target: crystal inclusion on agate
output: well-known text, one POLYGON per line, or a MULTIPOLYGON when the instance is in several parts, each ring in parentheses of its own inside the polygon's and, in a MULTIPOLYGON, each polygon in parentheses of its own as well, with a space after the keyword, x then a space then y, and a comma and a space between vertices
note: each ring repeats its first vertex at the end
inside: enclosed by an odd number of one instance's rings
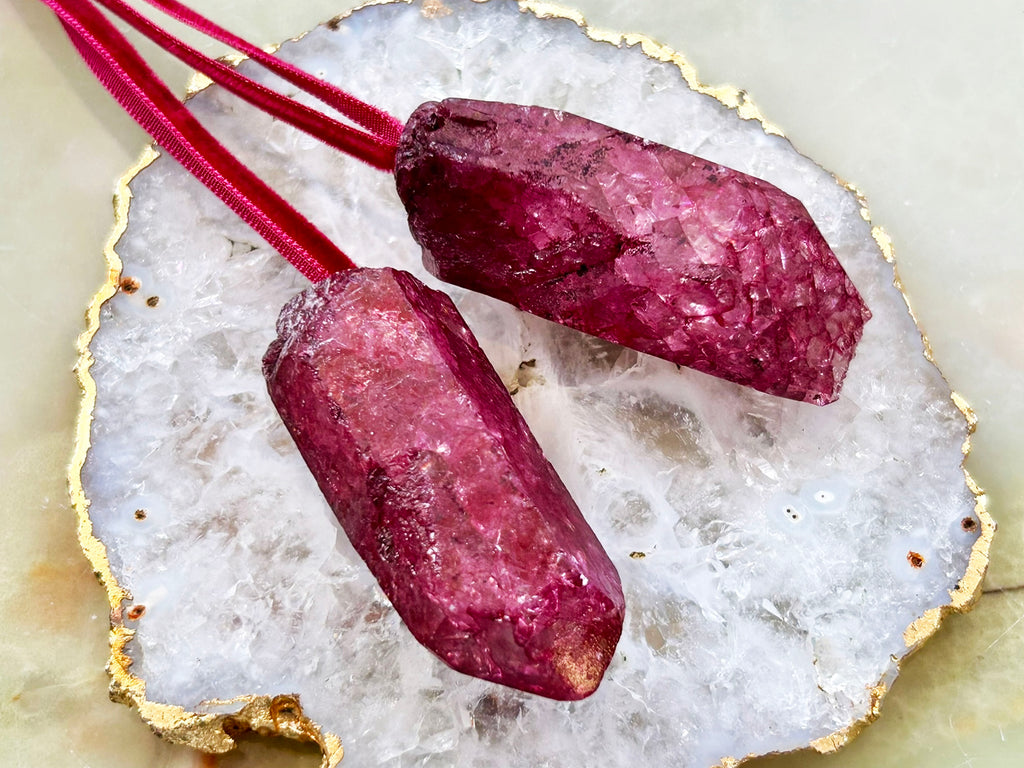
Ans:
POLYGON ((869 312, 801 202, 771 184, 717 164, 567 113, 543 108, 457 99, 421 104, 408 121, 397 152, 396 175, 399 194, 408 211, 411 231, 423 248, 426 268, 443 280, 496 297, 544 318, 775 395, 820 404, 835 401, 869 312))
POLYGON ((278 320, 278 336, 264 357, 264 370, 272 400, 349 538, 414 636, 452 667, 464 673, 556 699, 580 699, 596 690, 622 631, 624 600, 617 572, 526 425, 501 382, 447 295, 428 289, 405 271, 363 269, 334 275, 289 301, 278 320))

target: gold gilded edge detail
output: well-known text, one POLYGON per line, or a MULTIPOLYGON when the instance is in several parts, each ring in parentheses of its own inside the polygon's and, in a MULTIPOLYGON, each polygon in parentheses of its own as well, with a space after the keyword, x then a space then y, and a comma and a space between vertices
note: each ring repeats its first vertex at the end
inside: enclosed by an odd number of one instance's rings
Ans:
POLYGON ((591 40, 610 44, 618 48, 639 46, 644 54, 654 60, 675 65, 689 88, 699 93, 710 96, 734 111, 743 119, 758 121, 766 133, 784 137, 783 131, 768 120, 750 98, 746 91, 731 85, 709 86, 699 80, 696 68, 680 53, 646 35, 635 33, 626 33, 590 26, 580 11, 541 0, 518 0, 520 10, 530 12, 540 19, 564 19, 576 23, 591 40))
MULTIPOLYGON (((94 360, 89 346, 99 327, 100 308, 117 292, 122 263, 114 248, 128 226, 132 179, 160 155, 150 146, 119 181, 114 200, 115 223, 103 253, 108 267, 107 280, 94 296, 86 312, 86 328, 77 341, 78 360, 74 370, 82 393, 68 478, 70 496, 77 519, 79 544, 106 592, 111 612, 109 675, 111 699, 136 708, 141 718, 161 737, 211 753, 221 753, 234 748, 236 737, 249 731, 263 736, 275 735, 317 743, 322 753, 321 768, 336 768, 345 754, 340 740, 303 715, 298 695, 243 696, 227 701, 204 702, 207 707, 242 705, 231 714, 200 713, 146 699, 146 682, 132 673, 126 647, 135 633, 123 625, 122 605, 132 598, 112 574, 105 546, 95 537, 81 475, 88 452, 97 388, 90 372, 94 360)), ((730 85, 709 86, 700 82, 695 68, 683 55, 643 34, 618 32, 590 26, 580 11, 538 0, 517 0, 519 9, 542 19, 564 19, 574 22, 590 39, 620 48, 639 45, 643 53, 654 60, 675 65, 689 89, 714 98, 743 119, 756 120, 767 134, 786 137, 779 127, 768 121, 746 91, 730 85)), ((980 595, 996 525, 987 510, 986 496, 965 467, 977 418, 965 398, 951 389, 951 400, 966 420, 967 434, 962 447, 965 483, 975 498, 975 508, 982 530, 971 551, 967 569, 950 596, 950 603, 928 611, 903 631, 908 657, 936 632, 947 614, 971 610, 980 595)), ((878 718, 888 685, 882 680, 871 689, 868 710, 853 724, 810 742, 809 746, 819 753, 833 753, 846 745, 865 727, 878 718)), ((883 258, 893 266, 893 283, 904 300, 922 340, 924 357, 934 365, 933 352, 898 274, 893 243, 882 227, 872 224, 871 233, 883 258)), ((414 0, 369 0, 325 22, 330 27, 369 6, 410 3, 414 0)), ((873 223, 864 194, 854 185, 833 175, 837 182, 856 196, 864 222, 873 223)), ((195 74, 188 84, 188 98, 209 85, 209 79, 195 74)), ((740 758, 722 757, 720 768, 735 768, 758 755, 740 758)), ((432 11, 424 16, 438 15, 440 3, 435 0, 423 0, 432 11)), ((246 57, 228 56, 229 63, 237 63, 246 57)), ((291 39, 300 41, 306 32, 291 39)))
POLYGON ((110 610, 109 657, 107 664, 111 699, 137 709, 141 718, 159 735, 170 741, 187 745, 212 753, 221 753, 234 748, 236 737, 246 732, 283 736, 317 743, 323 756, 322 768, 334 768, 341 760, 344 752, 339 738, 324 732, 302 713, 298 697, 290 694, 274 696, 247 696, 228 702, 209 702, 210 706, 229 703, 242 705, 229 715, 189 712, 181 707, 147 700, 145 681, 131 672, 132 660, 125 649, 135 633, 124 625, 123 606, 132 599, 130 592, 118 583, 112 572, 105 545, 94 535, 88 500, 82 482, 82 472, 90 446, 90 433, 97 396, 97 385, 90 372, 94 361, 90 345, 100 325, 100 314, 103 304, 117 293, 122 265, 115 246, 127 228, 132 194, 129 185, 136 175, 151 164, 161 154, 151 146, 145 149, 138 160, 119 180, 113 201, 114 225, 103 251, 108 270, 106 281, 93 297, 86 311, 86 327, 77 340, 78 359, 74 370, 82 393, 68 475, 69 496, 76 516, 79 544, 107 595, 110 610))

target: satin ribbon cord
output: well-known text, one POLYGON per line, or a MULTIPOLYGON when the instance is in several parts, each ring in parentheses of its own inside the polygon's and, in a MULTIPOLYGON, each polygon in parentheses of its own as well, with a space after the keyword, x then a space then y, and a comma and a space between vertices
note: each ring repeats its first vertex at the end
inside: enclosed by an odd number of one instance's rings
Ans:
MULTIPOLYGON (((309 134, 326 144, 383 171, 393 172, 395 151, 402 124, 379 110, 332 86, 266 53, 179 4, 170 5, 173 17, 253 58, 256 62, 367 128, 369 133, 354 128, 257 83, 234 68, 207 56, 174 36, 141 14, 122 0, 94 0, 164 50, 236 95, 265 112, 309 134)), ((147 0, 163 11, 163 0, 147 0)))
POLYGON ((384 111, 362 101, 350 94, 289 64, 230 32, 176 0, 144 0, 147 4, 162 11, 173 18, 246 55, 280 77, 313 96, 378 137, 386 146, 395 147, 404 128, 404 122, 384 111))
POLYGON ((262 181, 212 136, 162 81, 127 40, 89 0, 42 0, 59 18, 76 49, 103 85, 130 115, 170 154, 224 202, 309 280, 319 281, 333 272, 353 268, 355 264, 309 221, 262 181))

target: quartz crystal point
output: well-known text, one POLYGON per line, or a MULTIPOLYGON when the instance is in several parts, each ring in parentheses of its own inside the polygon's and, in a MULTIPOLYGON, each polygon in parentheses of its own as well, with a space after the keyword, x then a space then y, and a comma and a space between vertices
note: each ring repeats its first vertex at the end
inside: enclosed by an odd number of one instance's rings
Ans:
POLYGON ((870 313, 801 202, 765 181, 568 113, 537 107, 451 99, 421 105, 408 121, 397 152, 396 175, 399 194, 408 211, 411 232, 423 248, 426 268, 443 280, 502 299, 526 311, 685 366, 776 395, 823 405, 835 399, 870 313))
POLYGON ((515 407, 500 380, 449 298, 401 271, 364 269, 334 275, 291 300, 278 318, 278 336, 264 356, 264 370, 271 398, 347 535, 414 636, 450 666, 467 674, 557 699, 579 699, 594 692, 612 656, 622 629, 624 600, 618 574, 515 407))

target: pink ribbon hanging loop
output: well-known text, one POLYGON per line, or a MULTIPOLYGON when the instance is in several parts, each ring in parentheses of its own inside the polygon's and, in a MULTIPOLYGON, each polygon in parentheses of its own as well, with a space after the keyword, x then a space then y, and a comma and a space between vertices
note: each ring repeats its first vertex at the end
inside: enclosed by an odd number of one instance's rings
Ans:
POLYGON ((88 0, 43 0, 59 18, 76 49, 100 81, 128 113, 170 154, 223 201, 299 271, 314 282, 334 272, 354 268, 355 264, 307 219, 270 188, 211 135, 167 87, 111 22, 88 0))
POLYGON ((280 77, 313 96, 378 137, 384 145, 395 148, 405 125, 401 120, 374 106, 360 100, 348 93, 270 54, 227 30, 176 0, 144 0, 151 6, 159 9, 173 18, 243 53, 280 77))

